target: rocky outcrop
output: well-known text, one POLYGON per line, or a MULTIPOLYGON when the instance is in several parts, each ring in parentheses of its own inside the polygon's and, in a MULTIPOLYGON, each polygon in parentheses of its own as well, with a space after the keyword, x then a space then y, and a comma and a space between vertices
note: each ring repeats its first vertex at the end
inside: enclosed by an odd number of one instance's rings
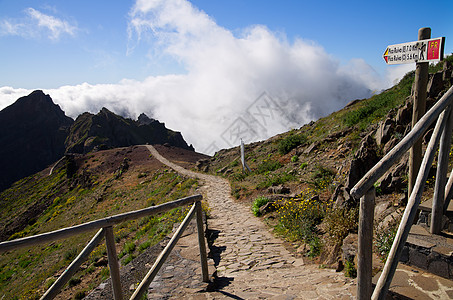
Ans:
POLYGON ((371 134, 366 135, 361 142, 360 146, 353 159, 350 166, 350 171, 348 175, 346 187, 350 189, 365 175, 367 171, 373 167, 379 160, 379 157, 377 153, 377 145, 371 134))
POLYGON ((87 153, 91 151, 142 144, 166 144, 193 151, 193 147, 185 142, 181 134, 166 128, 165 124, 141 114, 137 121, 121 117, 104 108, 97 114, 83 113, 75 121, 65 115, 58 105, 54 103, 49 95, 45 95, 42 91, 38 90, 27 96, 19 98, 15 103, 0 111, 0 191, 4 190, 17 180, 40 171, 58 160, 66 153, 87 153))
POLYGON ((20 98, 13 104, 0 111, 0 191, 8 187, 17 180, 40 171, 63 156, 65 151, 64 142, 71 126, 74 121, 65 114, 58 105, 54 104, 50 96, 45 94, 41 91, 37 90, 26 96, 20 98))
POLYGON ((126 118, 117 115, 103 107, 98 114, 85 113, 79 116, 72 127, 65 144, 67 153, 87 153, 94 150, 98 150, 142 144, 167 144, 189 150, 193 150, 193 147, 189 146, 184 140, 181 133, 170 130, 165 127, 165 124, 149 118, 145 114, 140 115, 140 120, 136 121, 126 118))

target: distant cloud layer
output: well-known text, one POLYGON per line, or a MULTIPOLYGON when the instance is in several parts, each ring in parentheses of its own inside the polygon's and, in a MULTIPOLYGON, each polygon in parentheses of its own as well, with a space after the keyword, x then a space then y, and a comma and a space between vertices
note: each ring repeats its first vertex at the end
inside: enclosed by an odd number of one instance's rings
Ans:
POLYGON ((6 35, 19 36, 27 38, 37 38, 43 35, 52 40, 58 40, 60 36, 66 34, 72 36, 76 33, 78 29, 77 26, 69 22, 50 15, 45 14, 33 8, 27 8, 24 12, 26 17, 19 19, 6 19, 0 20, 0 35, 6 35))
MULTIPOLYGON (((290 42, 284 36, 272 32, 264 26, 252 26, 235 35, 230 31, 216 24, 214 20, 185 0, 142 1, 138 0, 130 11, 128 30, 129 38, 128 53, 132 53, 136 47, 147 46, 154 55, 151 59, 157 60, 163 56, 171 58, 183 66, 186 72, 181 74, 158 76, 151 76, 142 81, 124 79, 120 83, 91 85, 86 83, 46 91, 72 118, 85 111, 96 113, 104 106, 117 113, 134 118, 143 112, 166 123, 169 128, 181 131, 188 143, 193 143, 197 151, 212 153, 220 148, 237 145, 240 138, 247 142, 264 139, 291 128, 297 128, 313 119, 326 115, 342 107, 351 100, 368 97, 372 92, 389 86, 388 81, 383 79, 362 59, 354 59, 347 65, 342 65, 319 45, 311 41, 300 39, 290 42)), ((0 87, 0 109, 31 91, 5 87, 0 87)), ((72 26, 48 20, 41 23, 58 37, 58 30, 70 34, 72 26)))

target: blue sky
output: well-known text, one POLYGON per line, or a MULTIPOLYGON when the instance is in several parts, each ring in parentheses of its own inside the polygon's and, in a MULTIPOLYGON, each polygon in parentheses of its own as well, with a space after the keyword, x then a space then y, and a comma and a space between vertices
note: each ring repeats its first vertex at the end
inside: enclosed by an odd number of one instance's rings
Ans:
POLYGON ((34 89, 44 89, 72 118, 84 111, 96 112, 103 106, 134 118, 142 111, 162 120, 183 134, 200 149, 215 143, 219 148, 229 143, 220 137, 227 127, 243 115, 254 101, 265 91, 280 108, 281 120, 269 128, 262 129, 255 139, 263 138, 314 119, 340 108, 350 100, 367 96, 367 91, 376 91, 386 88, 414 66, 404 65, 389 67, 385 65, 382 55, 387 45, 416 40, 418 28, 428 26, 432 28, 432 37, 446 36, 445 55, 453 52, 450 40, 453 36, 453 1, 284 1, 192 0, 83 1, 0 0, 0 110, 34 89), (217 112, 217 116, 205 117, 211 111, 217 112), (208 130, 211 134, 199 134, 208 130))

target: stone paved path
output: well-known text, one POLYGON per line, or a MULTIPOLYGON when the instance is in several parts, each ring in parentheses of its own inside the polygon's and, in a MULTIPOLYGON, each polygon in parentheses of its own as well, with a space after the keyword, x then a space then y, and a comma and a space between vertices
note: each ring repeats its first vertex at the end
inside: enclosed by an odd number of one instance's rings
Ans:
MULTIPOLYGON (((217 272, 216 286, 213 292, 187 294, 182 298, 191 299, 354 299, 356 294, 356 281, 344 277, 343 273, 337 273, 333 270, 319 268, 315 265, 305 265, 301 258, 296 258, 283 247, 283 242, 271 234, 266 226, 257 218, 253 216, 249 208, 234 201, 231 197, 230 185, 227 180, 214 176, 192 172, 170 162, 160 155, 154 147, 147 145, 154 157, 183 175, 200 178, 203 183, 203 187, 211 212, 208 221, 208 227, 211 233, 216 237, 211 247, 217 272)), ((153 299, 151 289, 148 297, 153 299)))

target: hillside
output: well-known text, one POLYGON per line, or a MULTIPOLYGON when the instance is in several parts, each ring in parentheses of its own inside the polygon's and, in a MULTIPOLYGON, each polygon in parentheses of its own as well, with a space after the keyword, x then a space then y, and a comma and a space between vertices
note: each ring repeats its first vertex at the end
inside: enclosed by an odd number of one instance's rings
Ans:
MULTIPOLYGON (((245 146, 246 161, 253 172, 243 172, 240 157, 240 147, 218 151, 211 160, 198 165, 201 170, 227 178, 231 181, 232 195, 239 201, 247 203, 257 216, 261 216, 264 222, 270 225, 274 232, 286 238, 293 251, 312 258, 321 264, 334 266, 342 257, 341 247, 348 248, 348 243, 355 243, 358 217, 358 201, 349 195, 349 191, 359 179, 409 132, 412 109, 410 94, 415 72, 409 72, 397 85, 371 98, 353 101, 341 110, 302 127, 276 136, 262 142, 252 143, 245 146), (345 246, 343 239, 348 238, 345 246)), ((400 163, 391 169, 376 186, 378 196, 376 200, 376 251, 384 258, 388 251, 400 217, 401 211, 407 200, 407 155, 400 163)), ((446 61, 430 67, 430 77, 428 87, 427 110, 431 107, 453 83, 451 63, 453 56, 449 56, 446 61)), ((430 180, 425 190, 427 199, 432 192, 433 180, 430 180)), ((424 147, 428 140, 424 137, 424 147)), ((434 166, 431 173, 435 174, 434 166)))
MULTIPOLYGON (((1 240, 12 239, 53 230, 124 212, 159 204, 195 193, 198 185, 197 180, 181 176, 155 160, 145 147, 134 146, 94 152, 87 155, 69 155, 55 167, 49 176, 50 167, 17 182, 0 194, 0 228, 1 240)), ((0 255, 0 295, 12 300, 16 294, 26 298, 34 298, 39 295, 55 281, 54 275, 61 273, 74 257, 86 244, 94 233, 80 235, 71 239, 23 249, 0 255)), ((180 219, 184 209, 175 209, 168 213, 115 227, 117 246, 123 253, 120 257, 121 265, 126 265, 136 256, 160 241, 172 229, 173 223, 180 219)), ((105 255, 105 246, 101 244, 92 254, 89 260, 65 290, 59 295, 59 299, 70 299, 78 292, 83 293, 95 287, 108 276, 108 268, 105 255)), ((167 153, 187 167, 194 166, 197 160, 207 158, 204 155, 174 147, 156 146, 161 151, 167 153)))

